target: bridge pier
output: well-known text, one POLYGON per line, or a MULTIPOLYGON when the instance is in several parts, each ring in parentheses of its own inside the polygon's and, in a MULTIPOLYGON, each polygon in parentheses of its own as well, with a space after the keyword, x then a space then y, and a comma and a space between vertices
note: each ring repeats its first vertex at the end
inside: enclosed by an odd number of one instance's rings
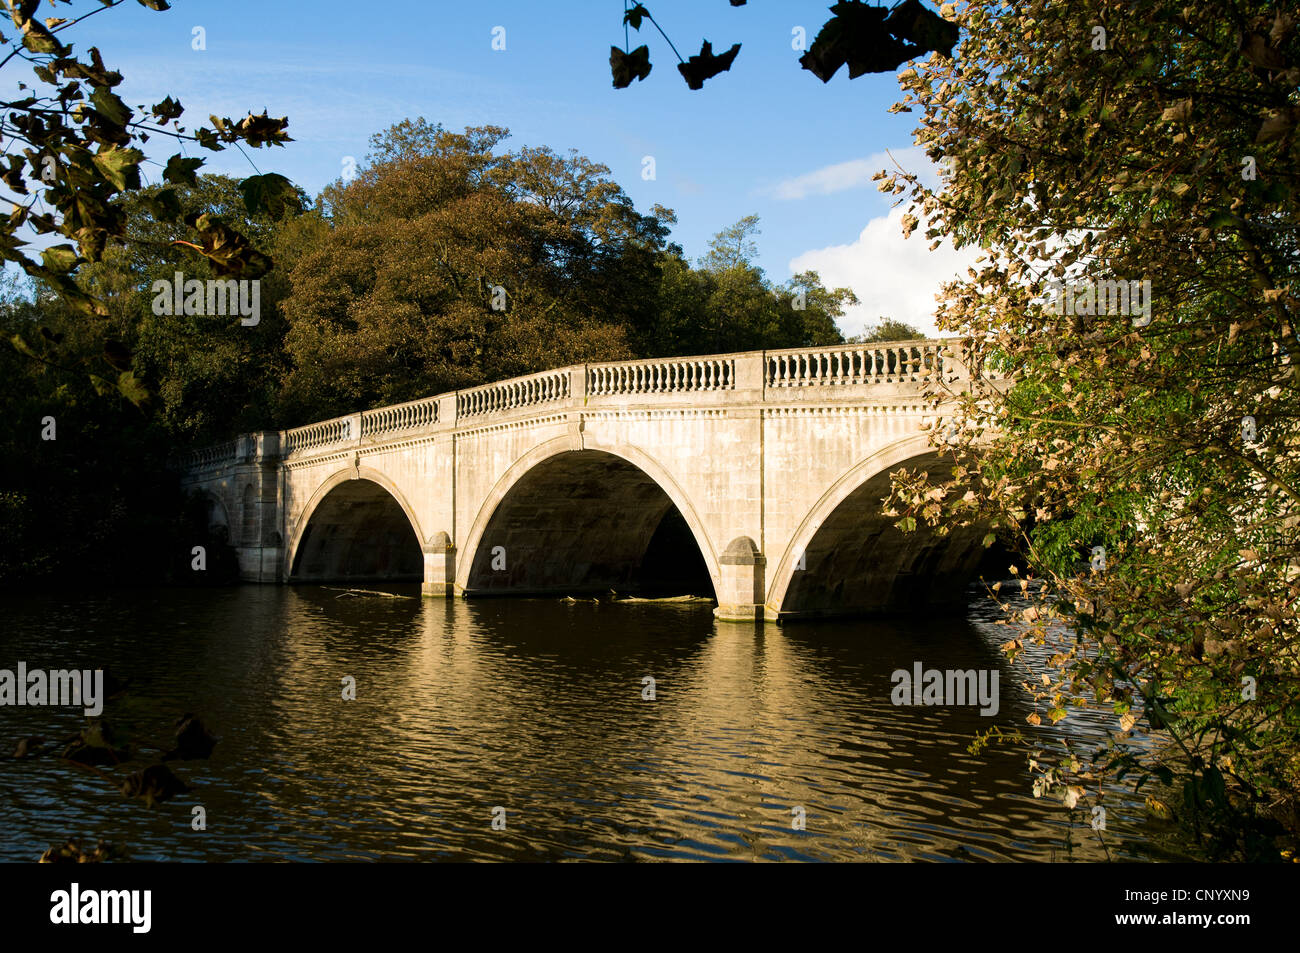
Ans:
POLYGON ((423 547, 424 575, 421 592, 423 596, 437 598, 455 596, 455 548, 445 532, 439 532, 433 541, 423 547))
POLYGON ((717 595, 718 604, 714 610, 715 618, 727 621, 763 621, 765 611, 765 576, 766 560, 750 537, 738 537, 732 541, 722 555, 719 562, 720 576, 717 595))

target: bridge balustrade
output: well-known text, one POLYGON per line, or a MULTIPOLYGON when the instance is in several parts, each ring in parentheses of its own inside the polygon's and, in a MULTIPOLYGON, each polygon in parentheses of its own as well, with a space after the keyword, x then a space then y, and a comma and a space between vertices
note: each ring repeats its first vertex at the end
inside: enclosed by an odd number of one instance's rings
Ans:
POLYGON ((361 413, 361 436, 369 436, 427 426, 438 423, 438 398, 430 397, 361 413))
POLYGON ((766 385, 770 387, 793 387, 819 385, 858 384, 923 381, 943 371, 943 344, 939 342, 927 342, 919 344, 903 344, 891 346, 867 345, 806 349, 768 353, 766 385))
POLYGON ((185 469, 203 469, 231 463, 237 459, 239 443, 238 439, 210 447, 203 448, 179 455, 172 461, 172 465, 185 469))
MULTIPOLYGON (((599 363, 562 368, 314 423, 281 432, 278 449, 283 456, 442 424, 455 427, 457 420, 568 400, 630 395, 661 395, 775 390, 930 381, 942 376, 956 378, 968 376, 962 353, 950 351, 955 341, 920 341, 891 344, 861 344, 682 358, 599 363)), ((209 469, 238 461, 239 440, 179 455, 174 462, 182 469, 209 469)))
POLYGON ((592 396, 730 390, 735 388, 735 358, 693 358, 673 360, 627 362, 589 365, 587 369, 587 395, 592 396))
POLYGON ((570 374, 568 369, 559 369, 479 387, 457 393, 457 418, 470 417, 527 406, 567 399, 570 395, 570 374))
POLYGON ((285 454, 304 449, 310 449, 346 440, 352 435, 350 417, 341 417, 285 431, 281 446, 285 454))

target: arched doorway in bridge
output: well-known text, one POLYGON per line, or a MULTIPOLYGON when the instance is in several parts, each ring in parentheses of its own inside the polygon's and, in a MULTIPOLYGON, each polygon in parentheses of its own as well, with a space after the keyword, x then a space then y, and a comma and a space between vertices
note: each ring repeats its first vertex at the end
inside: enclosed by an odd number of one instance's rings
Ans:
POLYGON ((968 585, 986 555, 982 542, 988 527, 953 527, 944 535, 918 519, 915 532, 905 533, 894 526, 899 517, 882 515, 883 501, 890 495, 890 472, 903 468, 925 470, 933 476, 947 476, 952 467, 930 451, 889 466, 869 476, 839 500, 825 500, 820 512, 810 517, 801 534, 807 541, 793 547, 785 562, 788 583, 777 601, 780 617, 856 614, 918 614, 961 610, 968 603, 968 585))
POLYGON ((200 512, 199 519, 202 524, 200 528, 205 530, 223 543, 229 541, 231 536, 230 521, 227 509, 220 497, 208 491, 199 490, 194 496, 200 512))
POLYGON ((408 516, 394 497, 380 484, 363 478, 343 481, 334 486, 315 506, 298 540, 289 577, 291 582, 366 581, 419 582, 423 575, 423 558, 420 542, 408 516))
POLYGON ((715 591, 707 563, 686 520, 664 489, 645 471, 620 456, 599 450, 564 451, 543 460, 524 473, 499 500, 475 548, 465 588, 465 595, 602 594, 614 589, 619 595, 658 596, 694 595, 715 598, 715 591))

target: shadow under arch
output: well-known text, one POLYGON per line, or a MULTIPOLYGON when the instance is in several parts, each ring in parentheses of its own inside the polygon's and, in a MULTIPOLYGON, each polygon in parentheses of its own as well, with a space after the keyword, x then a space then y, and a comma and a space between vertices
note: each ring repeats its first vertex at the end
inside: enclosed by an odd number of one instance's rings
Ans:
POLYGON ((897 519, 881 515, 882 499, 889 494, 889 473, 903 466, 945 473, 952 469, 923 432, 894 442, 876 451, 845 472, 823 495, 798 527, 775 572, 766 605, 767 618, 957 610, 966 605, 966 586, 984 554, 984 527, 954 528, 943 537, 920 520, 914 533, 904 533, 893 525, 897 519))
POLYGON ((220 491, 210 488, 204 488, 194 491, 194 496, 201 502, 205 509, 204 516, 206 523, 205 529, 211 532, 217 532, 219 528, 224 529, 227 540, 233 537, 233 528, 230 523, 230 517, 231 507, 220 491))
MULTIPOLYGON (((466 559, 456 568, 456 590, 464 595, 601 591, 616 586, 638 588, 637 574, 665 538, 679 551, 689 540, 700 559, 699 577, 708 576, 709 595, 716 598, 720 576, 718 557, 693 505, 665 468, 643 450, 625 446, 576 449, 570 437, 556 437, 529 450, 503 474, 480 507, 465 542, 466 559), (598 523, 607 534, 595 549, 589 543, 598 523), (535 531, 526 534, 510 531, 527 524, 535 531), (562 486, 569 488, 564 496, 546 492, 562 486)), ((681 553, 688 560, 695 553, 681 553)))
POLYGON ((365 466, 344 468, 323 481, 313 494, 292 529, 285 564, 285 579, 292 582, 345 580, 419 581, 423 576, 422 533, 412 507, 391 480, 380 471, 365 466))

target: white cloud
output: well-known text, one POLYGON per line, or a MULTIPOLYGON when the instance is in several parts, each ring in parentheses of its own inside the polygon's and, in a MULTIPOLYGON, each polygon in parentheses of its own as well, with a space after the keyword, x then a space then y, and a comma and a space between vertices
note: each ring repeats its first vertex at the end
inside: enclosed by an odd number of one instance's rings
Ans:
POLYGON ((920 147, 910 146, 873 154, 865 158, 852 160, 823 167, 812 172, 783 180, 761 191, 778 199, 787 200, 803 199, 811 195, 825 195, 856 188, 876 187, 871 177, 881 170, 895 171, 900 168, 904 171, 918 174, 928 187, 938 187, 938 177, 934 167, 920 147))
POLYGON ((789 265, 792 274, 814 269, 827 287, 850 287, 862 303, 848 309, 839 324, 846 336, 860 333, 865 326, 878 323, 882 316, 910 324, 928 335, 935 334, 935 298, 943 283, 963 276, 980 254, 980 250, 969 246, 959 251, 946 242, 931 252, 922 225, 907 239, 903 239, 901 221, 907 206, 900 205, 885 216, 871 219, 853 243, 810 250, 794 258, 789 265))

